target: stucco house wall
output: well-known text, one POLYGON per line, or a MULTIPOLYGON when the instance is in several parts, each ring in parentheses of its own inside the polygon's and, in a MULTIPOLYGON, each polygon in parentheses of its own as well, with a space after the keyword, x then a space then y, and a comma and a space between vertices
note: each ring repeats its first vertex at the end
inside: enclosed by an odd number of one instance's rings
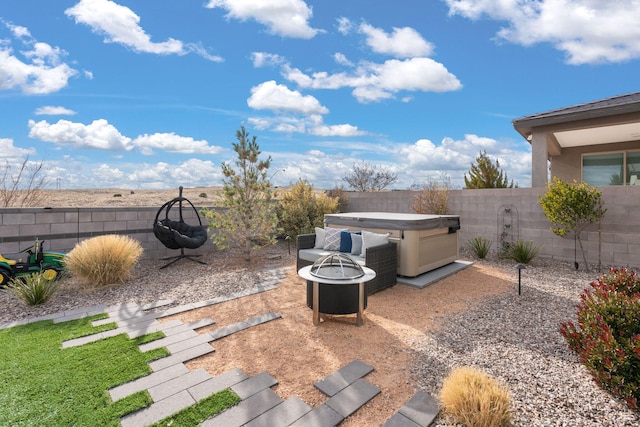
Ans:
POLYGON ((566 182, 571 182, 575 180, 579 182, 582 181, 582 155, 600 153, 619 151, 640 150, 640 140, 613 144, 603 144, 579 147, 562 148, 562 155, 556 156, 551 156, 551 177, 557 177, 566 182))

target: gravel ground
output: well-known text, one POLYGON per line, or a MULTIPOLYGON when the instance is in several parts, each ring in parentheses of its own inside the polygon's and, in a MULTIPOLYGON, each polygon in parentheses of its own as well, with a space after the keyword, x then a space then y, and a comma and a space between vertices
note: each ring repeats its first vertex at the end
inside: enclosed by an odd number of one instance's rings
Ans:
MULTIPOLYGON (((561 323, 575 317, 575 309, 580 294, 600 273, 575 271, 572 264, 541 259, 522 271, 522 295, 514 292, 493 297, 455 315, 443 315, 438 330, 428 331, 408 344, 412 355, 411 376, 419 388, 436 397, 447 372, 456 366, 475 366, 501 381, 511 392, 515 426, 609 426, 613 427, 640 426, 640 413, 632 411, 622 402, 597 387, 586 370, 558 332, 561 323)), ((77 290, 75 279, 66 278, 52 301, 38 308, 25 307, 18 299, 6 292, 0 292, 0 303, 4 308, 0 314, 0 323, 103 303, 112 304, 127 302, 145 303, 170 298, 176 305, 204 300, 256 287, 261 284, 281 280, 285 270, 295 265, 295 250, 290 254, 286 245, 282 243, 268 249, 248 266, 237 257, 225 252, 212 252, 201 258, 209 264, 202 265, 183 260, 164 270, 159 270, 165 261, 144 259, 135 270, 132 279, 125 284, 101 290, 77 290)), ((513 264, 489 260, 474 261, 498 268, 518 279, 513 264)), ((452 425, 452 421, 442 414, 436 421, 435 426, 452 425)))
POLYGON ((158 259, 142 258, 132 272, 132 277, 125 284, 112 286, 101 289, 82 289, 77 278, 65 278, 60 280, 60 287, 49 302, 40 306, 28 307, 20 300, 8 292, 0 290, 0 305, 4 308, 0 314, 0 324, 12 321, 102 304, 110 305, 131 302, 143 304, 161 300, 171 300, 175 302, 167 307, 202 301, 243 291, 280 278, 283 273, 277 267, 295 265, 295 252, 293 247, 290 256, 286 243, 281 242, 276 246, 270 247, 256 254, 248 266, 239 256, 227 251, 205 253, 200 259, 208 264, 204 265, 183 259, 164 269, 159 268, 168 262, 158 259))
MULTIPOLYGON (((421 388, 436 395, 440 389, 444 375, 457 366, 471 366, 481 369, 507 386, 511 393, 515 426, 582 426, 605 427, 640 426, 640 413, 632 411, 620 400, 601 390, 595 383, 574 352, 570 351, 559 331, 560 323, 574 319, 580 293, 601 273, 576 271, 572 264, 542 260, 538 260, 522 272, 522 292, 496 296, 476 307, 465 311, 448 319, 441 330, 425 337, 412 346, 416 352, 416 363, 411 372, 421 388)), ((509 271, 517 278, 517 273, 512 264, 494 261, 479 261, 509 271)), ((442 415, 435 426, 447 426, 452 422, 442 415)))

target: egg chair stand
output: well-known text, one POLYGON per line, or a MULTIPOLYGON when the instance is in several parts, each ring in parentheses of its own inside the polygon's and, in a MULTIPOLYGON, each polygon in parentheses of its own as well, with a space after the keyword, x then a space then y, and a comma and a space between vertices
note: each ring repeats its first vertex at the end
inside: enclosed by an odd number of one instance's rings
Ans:
POLYGON ((205 264, 207 263, 195 258, 202 256, 198 254, 188 255, 183 252, 185 248, 192 249, 196 249, 204 245, 208 238, 206 227, 202 225, 201 219, 195 206, 186 198, 182 197, 183 187, 179 186, 179 196, 165 203, 158 211, 156 215, 153 228, 154 234, 159 241, 166 247, 170 249, 180 249, 180 255, 163 258, 160 259, 170 261, 160 268, 160 270, 167 267, 182 259, 187 259, 196 263, 205 264), (190 225, 184 222, 183 213, 184 203, 188 204, 194 211, 199 224, 197 225, 190 225), (178 213, 178 220, 171 219, 170 214, 173 207, 176 206, 178 213), (165 219, 159 219, 163 213, 165 219))

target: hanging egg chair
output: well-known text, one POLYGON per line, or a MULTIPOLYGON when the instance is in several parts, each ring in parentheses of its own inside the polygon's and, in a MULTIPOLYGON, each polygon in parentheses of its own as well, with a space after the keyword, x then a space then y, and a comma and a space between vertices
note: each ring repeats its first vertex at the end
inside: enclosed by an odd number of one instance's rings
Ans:
POLYGON ((183 187, 179 186, 179 196, 165 203, 158 211, 154 220, 153 231, 157 239, 166 247, 170 249, 180 249, 180 255, 164 258, 161 260, 171 260, 160 268, 162 269, 184 258, 202 264, 207 264, 194 258, 202 255, 186 255, 183 249, 196 249, 202 246, 208 240, 207 228, 203 225, 197 210, 193 204, 186 198, 182 197, 183 187), (187 203, 193 210, 198 221, 198 225, 190 225, 184 222, 183 213, 184 203, 187 203), (177 215, 177 219, 172 219, 172 214, 177 215), (164 218, 160 219, 162 214, 164 218))

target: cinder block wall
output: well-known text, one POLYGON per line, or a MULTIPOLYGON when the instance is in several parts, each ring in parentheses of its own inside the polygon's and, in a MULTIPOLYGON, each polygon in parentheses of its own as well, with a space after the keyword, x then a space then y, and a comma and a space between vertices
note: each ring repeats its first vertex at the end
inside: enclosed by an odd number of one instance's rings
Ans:
MULTIPOLYGON (((538 201, 538 197, 544 194, 545 188, 517 188, 513 189, 451 190, 448 200, 451 214, 461 215, 460 241, 463 246, 471 237, 482 236, 492 241, 495 251, 506 224, 511 224, 509 232, 523 240, 532 241, 543 246, 541 255, 561 260, 574 261, 574 239, 558 237, 550 231, 550 225, 538 201), (504 209, 511 209, 508 214, 504 209)), ((632 186, 599 187, 605 206, 608 210, 600 227, 593 225, 581 235, 589 263, 598 264, 599 248, 602 265, 640 267, 640 216, 637 212, 640 205, 640 188, 632 186)), ((390 191, 381 193, 349 192, 349 211, 360 212, 372 211, 387 212, 413 213, 414 196, 420 193, 416 191, 390 191)), ((583 264, 581 253, 578 247, 578 263, 583 264)))
MULTIPOLYGON (((100 208, 0 208, 0 254, 15 254, 31 246, 36 238, 45 241, 44 246, 45 250, 68 252, 79 242, 90 237, 106 234, 118 234, 127 235, 139 241, 144 249, 144 257, 158 257, 176 255, 180 251, 168 249, 158 241, 153 233, 153 223, 158 211, 158 207, 104 207, 100 208)), ((196 225, 198 221, 194 209, 184 207, 183 216, 186 223, 196 225)), ((186 253, 200 253, 214 248, 210 240, 197 250, 186 249, 186 253)), ((177 205, 170 212, 170 219, 178 219, 177 205)), ((164 211, 158 219, 165 219, 164 211)), ((204 226, 207 223, 202 218, 204 226)))
MULTIPOLYGON (((157 211, 156 207, 123 208, 119 207, 105 208, 0 208, 0 254, 15 254, 32 245, 35 238, 46 240, 45 249, 64 252, 68 252, 81 240, 101 234, 126 234, 140 241, 148 258, 173 255, 178 252, 164 247, 154 236, 152 228, 157 211)), ((574 261, 574 240, 560 238, 549 230, 550 226, 538 201, 538 197, 544 193, 544 188, 519 188, 515 189, 455 190, 449 193, 449 206, 452 214, 461 216, 460 244, 464 246, 471 237, 483 236, 492 241, 495 251, 506 223, 511 224, 510 232, 516 237, 542 245, 541 255, 567 261, 574 261), (505 212, 506 207, 511 210, 508 216, 505 212)), ((640 217, 637 213, 640 205, 640 187, 633 186, 600 187, 607 212, 601 224, 600 233, 596 224, 582 234, 588 261, 593 264, 598 264, 598 248, 601 248, 601 265, 640 267, 640 217)), ((413 213, 414 197, 420 193, 416 191, 388 191, 379 193, 349 192, 349 212, 388 212, 413 213)), ((193 209, 184 209, 184 218, 187 223, 197 223, 193 209)), ((203 247, 190 253, 197 253, 213 249, 212 241, 208 241, 203 247)), ((578 263, 582 263, 578 249, 578 263)))

